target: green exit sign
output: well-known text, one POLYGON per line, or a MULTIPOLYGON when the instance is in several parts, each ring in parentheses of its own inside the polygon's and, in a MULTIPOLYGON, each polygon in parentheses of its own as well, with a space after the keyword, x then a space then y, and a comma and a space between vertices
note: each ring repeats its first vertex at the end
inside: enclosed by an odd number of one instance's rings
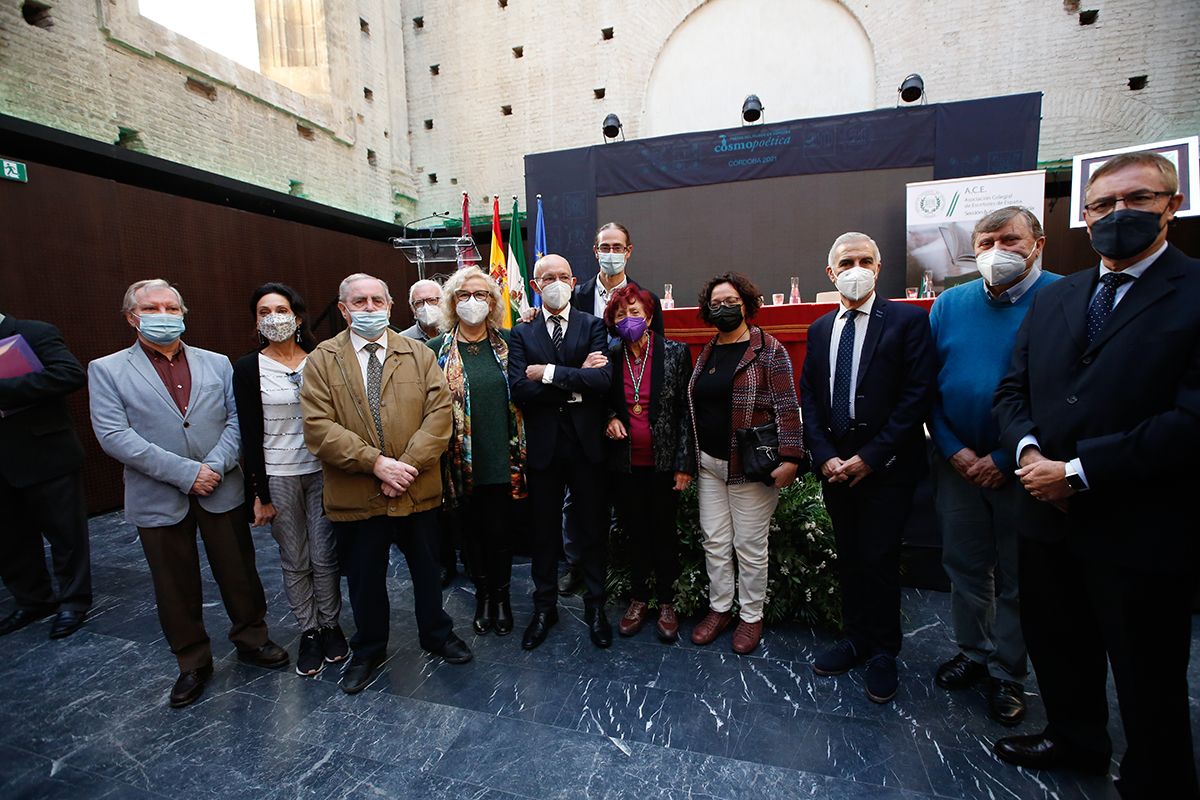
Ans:
POLYGON ((26 165, 24 163, 10 160, 0 160, 0 173, 4 179, 24 183, 28 181, 26 165))

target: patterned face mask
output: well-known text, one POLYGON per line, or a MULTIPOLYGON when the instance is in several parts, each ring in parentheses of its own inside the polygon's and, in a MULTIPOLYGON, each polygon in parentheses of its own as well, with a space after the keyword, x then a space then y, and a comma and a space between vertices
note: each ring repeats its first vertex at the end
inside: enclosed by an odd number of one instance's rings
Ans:
POLYGON ((258 329, 264 338, 272 342, 283 342, 295 335, 299 324, 294 314, 273 313, 259 318, 258 329))

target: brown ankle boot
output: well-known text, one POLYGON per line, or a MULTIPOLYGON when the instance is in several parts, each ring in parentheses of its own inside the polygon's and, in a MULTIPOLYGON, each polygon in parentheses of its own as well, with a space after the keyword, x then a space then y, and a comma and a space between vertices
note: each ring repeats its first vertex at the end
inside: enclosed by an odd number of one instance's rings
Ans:
POLYGON ((743 655, 751 653, 759 644, 763 628, 763 624, 761 620, 753 623, 740 621, 732 637, 732 648, 735 652, 743 655))
POLYGON ((661 604, 659 610, 659 615, 656 627, 656 631, 659 638, 664 642, 670 643, 676 641, 678 634, 678 622, 675 610, 672 604, 661 604))
POLYGON ((726 629, 730 623, 732 617, 731 612, 716 612, 710 608, 704 618, 693 628, 692 639, 694 644, 703 646, 712 643, 718 635, 726 629))
POLYGON ((639 632, 643 626, 647 611, 647 604, 639 600, 632 600, 625 613, 619 623, 619 633, 623 636, 632 636, 639 632))

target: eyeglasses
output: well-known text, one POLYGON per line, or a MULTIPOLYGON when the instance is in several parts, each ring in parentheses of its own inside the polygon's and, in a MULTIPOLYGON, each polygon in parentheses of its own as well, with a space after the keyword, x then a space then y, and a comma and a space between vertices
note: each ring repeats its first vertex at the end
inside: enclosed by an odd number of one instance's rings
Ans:
POLYGON ((732 308, 736 308, 743 305, 743 301, 739 298, 726 298, 726 299, 709 303, 708 307, 710 311, 718 311, 721 307, 732 308))
POLYGON ((601 244, 596 246, 597 250, 602 253, 616 253, 621 254, 627 252, 628 247, 624 245, 617 245, 601 244))
POLYGON ((458 302, 466 301, 473 298, 486 303, 490 298, 492 294, 488 291, 484 290, 477 291, 472 293, 464 290, 455 292, 455 297, 458 302))
POLYGON ((1102 197, 1083 205, 1086 212, 1094 216, 1104 216, 1114 210, 1117 202, 1123 201, 1127 208, 1143 210, 1152 206, 1160 196, 1172 196, 1175 192, 1165 191, 1140 190, 1123 196, 1116 196, 1102 197))
POLYGON ((533 279, 540 287, 547 287, 556 282, 568 282, 572 280, 573 276, 569 275, 544 275, 540 278, 533 279))
POLYGON ((414 307, 427 306, 437 306, 440 301, 440 297, 433 297, 420 300, 414 300, 412 304, 414 307))

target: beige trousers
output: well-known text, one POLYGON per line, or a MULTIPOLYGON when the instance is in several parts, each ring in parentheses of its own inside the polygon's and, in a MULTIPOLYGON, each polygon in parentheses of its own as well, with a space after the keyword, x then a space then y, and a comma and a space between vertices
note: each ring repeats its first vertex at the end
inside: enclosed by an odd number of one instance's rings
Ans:
POLYGON ((734 556, 737 561, 737 594, 741 620, 751 623, 761 621, 768 580, 768 545, 770 522, 779 498, 779 490, 760 483, 727 485, 728 462, 700 452, 698 495, 700 524, 704 534, 704 545, 709 582, 709 600, 712 610, 723 613, 731 609, 734 596, 734 556))

